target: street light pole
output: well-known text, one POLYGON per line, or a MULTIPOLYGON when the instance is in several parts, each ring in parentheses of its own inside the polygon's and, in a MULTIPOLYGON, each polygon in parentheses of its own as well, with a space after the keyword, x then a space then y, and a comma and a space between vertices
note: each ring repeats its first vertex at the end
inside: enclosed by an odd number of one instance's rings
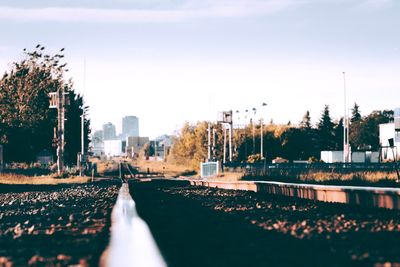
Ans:
POLYGON ((247 160, 248 154, 248 149, 247 134, 247 119, 248 111, 246 108, 245 113, 245 117, 244 128, 244 132, 245 148, 245 160, 247 160))
POLYGON ((251 109, 253 110, 254 114, 253 113, 252 127, 253 143, 253 155, 255 155, 255 123, 254 119, 255 121, 256 108, 251 109))
POLYGON ((223 129, 224 139, 223 154, 223 162, 225 165, 226 161, 226 144, 227 146, 226 141, 226 128, 224 124, 222 125, 223 129))
POLYGON ((343 133, 343 159, 344 163, 349 162, 349 121, 347 107, 347 102, 346 83, 346 79, 345 72, 343 72, 344 95, 344 120, 343 124, 344 128, 343 133))
POLYGON ((229 124, 229 161, 232 162, 232 154, 234 153, 232 153, 233 133, 233 115, 231 110, 231 117, 232 119, 230 123, 229 124))
MULTIPOLYGON (((262 159, 264 159, 263 144, 263 133, 264 135, 263 130, 263 115, 261 111, 260 121, 261 129, 260 144, 261 142, 260 147, 261 160, 262 159)), ((267 106, 266 102, 265 104, 264 102, 261 107, 263 107, 267 106)))
POLYGON ((208 135, 208 148, 207 161, 208 163, 211 159, 211 124, 209 121, 208 126, 208 131, 207 129, 208 135))

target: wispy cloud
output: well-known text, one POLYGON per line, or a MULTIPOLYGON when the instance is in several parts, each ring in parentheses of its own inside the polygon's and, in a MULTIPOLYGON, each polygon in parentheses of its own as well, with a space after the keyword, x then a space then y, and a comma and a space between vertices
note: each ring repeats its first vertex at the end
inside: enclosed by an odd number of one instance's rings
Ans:
POLYGON ((175 22, 193 19, 216 18, 242 17, 253 16, 261 16, 277 12, 287 8, 299 5, 306 1, 300 0, 237 0, 207 0, 201 1, 187 0, 179 7, 167 9, 120 9, 86 8, 55 7, 43 8, 30 8, 0 7, 0 20, 8 20, 21 22, 34 21, 82 22, 105 23, 148 23, 175 22))
POLYGON ((363 7, 372 8, 382 8, 391 6, 394 2, 393 0, 365 0, 363 4, 365 6, 363 7))

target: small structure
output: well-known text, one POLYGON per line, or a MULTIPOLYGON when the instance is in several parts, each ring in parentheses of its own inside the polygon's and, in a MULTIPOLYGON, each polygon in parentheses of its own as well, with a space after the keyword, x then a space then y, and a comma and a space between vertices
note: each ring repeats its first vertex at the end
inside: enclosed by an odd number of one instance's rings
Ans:
POLYGON ((219 172, 219 162, 217 161, 215 162, 210 162, 200 163, 201 178, 205 178, 218 176, 219 172))
POLYGON ((394 157, 392 156, 395 155, 399 160, 400 152, 400 129, 397 130, 395 126, 397 124, 393 123, 388 123, 384 124, 380 124, 379 127, 379 138, 381 149, 381 160, 384 161, 393 161, 394 157), (393 139, 394 140, 393 147, 389 144, 389 139, 393 139))
POLYGON ((353 152, 351 155, 351 162, 358 163, 365 163, 366 161, 366 153, 364 152, 353 152))
POLYGON ((325 162, 326 163, 336 163, 343 162, 343 151, 321 151, 321 161, 325 162))
POLYGON ((132 157, 132 158, 138 155, 140 151, 146 143, 149 143, 149 137, 129 136, 126 139, 126 154, 128 157, 132 157))
MULTIPOLYGON (((357 151, 350 154, 350 158, 352 163, 378 163, 379 161, 379 152, 369 151, 357 151)), ((326 163, 342 163, 343 161, 343 151, 321 151, 321 160, 326 163)))
POLYGON ((160 161, 165 160, 168 155, 172 145, 173 139, 172 141, 172 136, 164 135, 157 137, 154 141, 150 141, 150 144, 153 145, 154 151, 154 157, 158 160, 160 161))

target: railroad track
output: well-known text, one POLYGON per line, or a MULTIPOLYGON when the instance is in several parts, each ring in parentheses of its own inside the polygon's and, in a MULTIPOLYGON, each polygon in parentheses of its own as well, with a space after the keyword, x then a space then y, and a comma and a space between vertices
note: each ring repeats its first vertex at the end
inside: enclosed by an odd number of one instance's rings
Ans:
POLYGON ((162 256, 147 225, 138 215, 135 206, 136 206, 129 192, 129 187, 127 182, 123 182, 115 205, 112 212, 112 217, 111 236, 109 245, 105 251, 100 261, 100 266, 139 266, 160 267, 167 266, 162 256))
POLYGON ((161 267, 167 266, 145 221, 140 218, 136 210, 136 205, 130 194, 127 176, 134 179, 138 178, 138 171, 128 163, 122 161, 119 165, 119 178, 122 184, 115 204, 112 211, 111 218, 111 232, 110 241, 100 260, 100 266, 110 267, 131 266, 138 266, 161 267))

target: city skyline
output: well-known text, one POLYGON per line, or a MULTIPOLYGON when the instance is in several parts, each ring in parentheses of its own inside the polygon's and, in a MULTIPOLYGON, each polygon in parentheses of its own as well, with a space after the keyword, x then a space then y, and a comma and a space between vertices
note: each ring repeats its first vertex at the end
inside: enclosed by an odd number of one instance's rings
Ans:
POLYGON ((308 109, 314 123, 318 120, 325 104, 330 105, 332 118, 337 119, 343 115, 343 82, 342 71, 346 72, 348 96, 348 109, 357 101, 364 116, 373 110, 393 109, 399 105, 396 96, 400 86, 400 37, 397 33, 400 23, 400 2, 386 0, 329 0, 235 1, 231 0, 205 1, 184 0, 180 1, 142 0, 94 1, 56 1, 42 0, 33 2, 4 0, 0 5, 0 33, 5 36, 0 45, 0 71, 7 72, 10 63, 21 59, 23 48, 32 49, 39 43, 44 45, 50 53, 65 47, 65 58, 70 70, 68 77, 72 77, 78 92, 83 93, 89 112, 93 130, 100 129, 105 122, 111 121, 120 129, 119 119, 126 114, 134 114, 141 119, 141 135, 153 137, 164 134, 170 134, 179 129, 185 121, 215 120, 219 110, 244 110, 259 106, 264 102, 268 104, 262 114, 267 123, 271 118, 277 123, 297 123, 308 109), (86 60, 86 82, 84 83, 84 62, 86 60))
POLYGON ((112 127, 112 131, 114 132, 113 137, 114 138, 120 138, 124 139, 127 136, 139 136, 139 119, 137 116, 129 115, 125 115, 124 117, 120 118, 120 123, 118 124, 114 123, 110 121, 107 122, 102 124, 100 128, 93 128, 92 126, 92 135, 96 132, 100 132, 98 131, 104 132, 105 128, 112 127), (134 120, 134 122, 132 122, 132 117, 134 120), (132 125, 133 127, 135 129, 132 129, 132 125))

